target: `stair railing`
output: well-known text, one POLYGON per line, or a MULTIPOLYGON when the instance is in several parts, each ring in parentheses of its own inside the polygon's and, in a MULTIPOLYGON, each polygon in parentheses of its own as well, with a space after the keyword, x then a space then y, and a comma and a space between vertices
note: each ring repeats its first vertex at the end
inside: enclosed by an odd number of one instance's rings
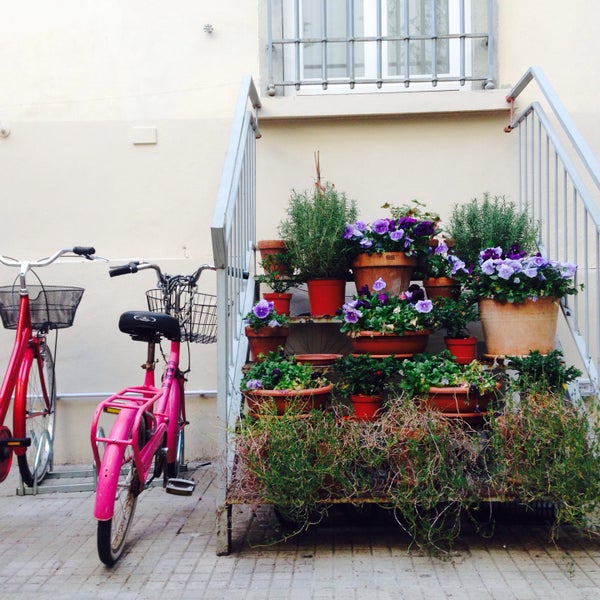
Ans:
POLYGON ((256 232, 256 141, 260 136, 258 126, 258 111, 261 104, 254 82, 250 76, 245 76, 241 82, 211 228, 214 264, 217 268, 217 416, 219 450, 223 452, 221 468, 217 478, 218 484, 217 554, 225 554, 229 551, 230 511, 226 509, 226 494, 232 472, 235 440, 232 431, 239 413, 241 401, 239 387, 247 352, 247 341, 243 333, 243 318, 251 308, 254 291, 254 283, 252 278, 256 232))
POLYGON ((505 131, 518 130, 518 152, 519 204, 539 224, 538 243, 542 254, 550 259, 578 264, 576 283, 584 285, 583 292, 563 300, 563 311, 588 379, 584 395, 591 395, 598 390, 600 365, 600 209, 600 164, 539 67, 530 67, 506 98, 511 104, 511 122, 505 131), (515 101, 532 80, 537 84, 549 109, 550 117, 540 102, 533 102, 515 116, 513 112, 515 101))

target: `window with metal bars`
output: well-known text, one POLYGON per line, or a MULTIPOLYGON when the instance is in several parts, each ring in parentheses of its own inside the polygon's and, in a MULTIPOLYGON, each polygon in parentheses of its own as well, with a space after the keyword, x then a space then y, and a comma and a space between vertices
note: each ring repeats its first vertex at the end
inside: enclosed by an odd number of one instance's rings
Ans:
POLYGON ((267 0, 268 66, 268 90, 270 94, 347 92, 354 91, 448 89, 493 87, 492 28, 493 0, 267 0))

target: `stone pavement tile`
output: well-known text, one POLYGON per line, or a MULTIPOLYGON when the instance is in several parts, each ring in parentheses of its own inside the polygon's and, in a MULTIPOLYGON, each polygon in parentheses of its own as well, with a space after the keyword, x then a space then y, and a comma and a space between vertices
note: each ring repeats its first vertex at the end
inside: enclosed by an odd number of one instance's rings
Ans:
POLYGON ((407 537, 385 513, 341 509, 328 520, 285 542, 274 542, 283 530, 270 508, 241 506, 233 508, 233 552, 228 556, 216 557, 214 467, 194 472, 204 497, 172 497, 158 487, 144 492, 140 498, 129 543, 121 561, 110 570, 99 562, 96 551, 96 525, 92 516, 94 493, 42 494, 35 496, 16 496, 13 473, 0 487, 0 587, 3 596, 25 599, 89 599, 150 600, 161 598, 289 600, 312 598, 319 600, 353 599, 436 600, 600 600, 600 547, 595 539, 589 540, 566 529, 555 546, 548 542, 548 528, 505 522, 497 526, 495 535, 488 540, 466 529, 452 554, 444 560, 427 556, 415 549, 409 550, 407 537))

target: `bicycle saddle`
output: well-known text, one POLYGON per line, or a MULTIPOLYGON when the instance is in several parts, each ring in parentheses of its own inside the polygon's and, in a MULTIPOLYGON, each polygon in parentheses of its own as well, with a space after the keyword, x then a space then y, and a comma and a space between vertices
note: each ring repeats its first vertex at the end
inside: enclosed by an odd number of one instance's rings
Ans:
POLYGON ((147 342, 159 342, 162 336, 172 341, 180 341, 181 337, 181 333, 179 323, 177 319, 169 315, 147 311, 129 311, 122 314, 119 320, 119 330, 131 336, 133 340, 147 342))

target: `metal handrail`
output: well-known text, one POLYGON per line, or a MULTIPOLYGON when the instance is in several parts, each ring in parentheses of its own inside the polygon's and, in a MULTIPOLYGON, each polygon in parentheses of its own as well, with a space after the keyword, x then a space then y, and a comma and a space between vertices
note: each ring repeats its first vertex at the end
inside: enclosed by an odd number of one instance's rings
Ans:
POLYGON ((241 82, 211 228, 214 264, 217 269, 217 417, 219 443, 223 464, 219 474, 218 497, 217 554, 226 554, 229 549, 228 534, 227 488, 231 477, 235 450, 233 428, 240 411, 241 400, 239 385, 247 353, 247 340, 243 334, 243 318, 250 309, 253 301, 254 283, 250 274, 253 270, 254 248, 256 237, 256 139, 261 138, 258 126, 258 113, 261 103, 252 78, 246 75, 241 82))
POLYGON ((600 359, 600 211, 598 205, 600 198, 600 164, 541 69, 536 66, 531 66, 506 97, 511 106, 511 120, 505 131, 509 132, 517 128, 519 132, 519 205, 527 210, 533 220, 540 222, 538 243, 541 251, 550 259, 572 262, 578 265, 577 283, 583 283, 584 288, 580 295, 563 300, 563 311, 578 353, 592 385, 587 387, 586 394, 593 393, 599 387, 600 359), (531 82, 536 82, 554 118, 549 118, 540 102, 531 102, 515 117, 512 109, 516 100, 531 82))

